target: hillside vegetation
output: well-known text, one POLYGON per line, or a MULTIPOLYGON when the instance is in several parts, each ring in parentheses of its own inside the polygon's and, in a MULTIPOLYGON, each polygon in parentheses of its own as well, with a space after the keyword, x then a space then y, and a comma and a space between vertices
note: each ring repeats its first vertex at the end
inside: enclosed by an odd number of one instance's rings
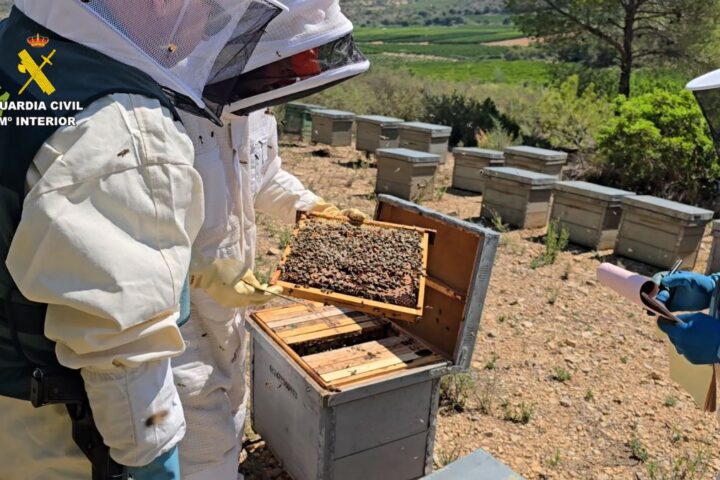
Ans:
POLYGON ((342 7, 347 15, 359 26, 400 25, 404 26, 413 25, 448 25, 461 24, 474 21, 480 16, 490 13, 497 13, 502 11, 503 2, 499 0, 445 0, 441 2, 430 0, 343 0, 342 7))

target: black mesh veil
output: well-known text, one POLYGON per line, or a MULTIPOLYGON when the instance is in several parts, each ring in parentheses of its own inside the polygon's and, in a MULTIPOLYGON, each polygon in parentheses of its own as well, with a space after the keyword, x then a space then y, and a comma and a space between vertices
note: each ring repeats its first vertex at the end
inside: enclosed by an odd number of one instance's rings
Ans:
POLYGON ((338 82, 334 80, 323 86, 313 85, 306 89, 300 88, 300 83, 311 85, 312 79, 328 72, 341 70, 349 66, 355 65, 368 61, 356 46, 351 33, 328 43, 273 62, 233 78, 208 84, 203 93, 206 102, 217 104, 223 102, 230 104, 255 97, 259 98, 257 102, 250 101, 241 109, 232 112, 236 114, 242 114, 311 94, 312 92, 328 88, 338 82), (263 98, 263 94, 284 89, 282 94, 275 98, 263 98), (299 88, 286 89, 294 85, 299 88))
POLYGON ((215 90, 212 95, 207 95, 204 91, 203 98, 207 107, 215 116, 219 116, 222 111, 223 106, 232 101, 231 97, 234 91, 238 89, 238 85, 242 80, 242 72, 261 38, 268 24, 281 13, 281 9, 274 5, 261 1, 254 1, 249 6, 236 28, 230 40, 221 51, 216 60, 207 83, 212 84, 222 83, 226 88, 222 90, 215 90))

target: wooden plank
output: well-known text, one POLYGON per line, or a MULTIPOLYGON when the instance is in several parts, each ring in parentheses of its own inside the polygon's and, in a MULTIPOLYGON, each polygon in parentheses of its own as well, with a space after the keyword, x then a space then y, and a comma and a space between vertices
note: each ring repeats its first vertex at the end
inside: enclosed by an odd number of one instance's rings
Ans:
POLYGON ((318 312, 307 313, 307 311, 289 315, 286 319, 281 318, 270 322, 265 322, 277 332, 287 329, 304 325, 310 322, 318 322, 325 321, 329 319, 346 318, 356 318, 363 315, 361 312, 356 312, 348 308, 341 308, 333 306, 328 306, 318 312))
POLYGON ((346 388, 354 384, 366 382, 370 380, 379 381, 386 376, 390 376, 404 370, 412 369, 434 364, 443 365, 448 365, 449 363, 446 359, 438 355, 428 355, 430 356, 421 357, 401 363, 396 364, 363 373, 359 373, 355 375, 336 381, 329 383, 334 388, 341 389, 346 388))
POLYGON ((367 320, 369 321, 325 329, 318 331, 294 335, 282 336, 281 338, 289 345, 293 345, 310 341, 324 339, 357 332, 368 332, 381 329, 386 325, 382 322, 377 320, 367 320))
POLYGON ((406 362, 416 359, 423 358, 413 351, 402 351, 397 354, 393 354, 384 358, 365 363, 363 363, 342 369, 322 374, 321 376, 325 382, 332 383, 348 377, 354 377, 358 375, 401 364, 404 366, 406 362))
POLYGON ((398 348, 403 345, 412 345, 412 340, 408 337, 404 335, 394 335, 383 339, 366 342, 359 344, 304 356, 303 360, 318 373, 326 373, 337 369, 337 365, 344 363, 357 362, 371 358, 375 358, 394 348, 398 348))
MULTIPOLYGON (((308 311, 308 307, 297 304, 289 306, 284 306, 276 307, 256 312, 258 317, 264 322, 269 324, 278 319, 282 319, 293 316, 293 314, 300 315, 305 315, 308 311)), ((319 313, 313 313, 316 315, 319 313)))

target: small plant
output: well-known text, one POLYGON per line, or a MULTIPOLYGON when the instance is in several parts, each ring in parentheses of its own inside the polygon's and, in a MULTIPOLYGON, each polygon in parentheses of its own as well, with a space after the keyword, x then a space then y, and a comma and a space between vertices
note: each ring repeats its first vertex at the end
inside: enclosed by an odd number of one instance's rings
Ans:
POLYGON ((626 356, 621 356, 619 359, 622 364, 627 364, 628 362, 628 357, 626 356))
POLYGON ((557 468, 560 465, 561 461, 561 457, 560 450, 556 448, 552 456, 548 459, 547 463, 549 467, 553 468, 557 468))
POLYGON ((496 352, 492 352, 491 355, 491 359, 485 364, 484 369, 487 370, 494 370, 497 366, 497 361, 499 358, 496 352))
POLYGON ((555 305, 559 295, 559 290, 555 288, 554 288, 547 290, 547 303, 550 305, 555 305))
POLYGON ((444 450, 439 452, 437 457, 436 462, 438 468, 442 468, 459 459, 460 455, 460 451, 459 447, 455 446, 449 451, 444 450))
POLYGON ((532 417, 534 409, 532 405, 522 402, 517 405, 510 405, 509 401, 504 401, 501 406, 503 410, 503 420, 518 424, 528 424, 532 417))
POLYGON ((444 413, 459 412, 463 412, 466 408, 469 396, 476 388, 475 382, 471 375, 466 373, 459 373, 461 374, 450 375, 443 378, 440 385, 440 404, 444 413))
POLYGON ((504 323, 507 319, 507 315, 505 314, 500 314, 497 319, 499 323, 504 323))
POLYGON ((672 460, 662 465, 653 460, 647 464, 647 471, 649 480, 701 480, 707 478, 711 472, 711 468, 708 455, 704 452, 700 451, 693 456, 685 455, 677 459, 672 460))
POLYGON ((544 252, 534 259, 531 263, 531 268, 536 269, 543 266, 551 265, 555 263, 560 253, 566 249, 569 243, 569 230, 565 227, 560 228, 558 222, 551 222, 548 226, 547 234, 545 240, 545 248, 544 252))
POLYGON ((501 216, 498 211, 493 211, 491 220, 492 226, 498 233, 507 233, 509 230, 508 225, 504 224, 501 216))
POLYGON ((552 379, 556 381, 561 383, 565 383, 571 380, 572 376, 570 372, 561 367, 556 367, 552 376, 552 379))
POLYGON ((436 201, 441 201, 446 193, 448 188, 447 185, 445 185, 441 186, 435 187, 433 198, 436 201))
POLYGON ((665 398, 664 405, 671 408, 677 406, 678 402, 678 399, 674 396, 670 395, 665 398))
POLYGON ((648 461, 649 455, 646 448, 642 442, 637 436, 633 436, 627 445, 630 450, 630 458, 638 461, 644 463, 648 461))
POLYGON ((495 375, 485 381, 484 381, 481 387, 476 390, 475 399, 481 414, 488 415, 492 412, 495 399, 497 379, 495 375))
POLYGON ((584 400, 590 402, 588 401, 592 401, 594 398, 594 394, 592 390, 590 389, 588 389, 585 394, 584 396, 584 400))

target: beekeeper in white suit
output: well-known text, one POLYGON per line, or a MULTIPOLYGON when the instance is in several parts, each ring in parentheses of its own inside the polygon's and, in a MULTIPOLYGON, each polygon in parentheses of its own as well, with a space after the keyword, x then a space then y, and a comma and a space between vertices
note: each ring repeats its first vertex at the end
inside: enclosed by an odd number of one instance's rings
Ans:
MULTIPOLYGON (((202 180, 193 168, 194 148, 177 117, 176 106, 211 115, 201 96, 202 88, 220 72, 242 71, 244 57, 237 54, 253 41, 248 25, 242 25, 249 1, 127 0, 16 0, 16 7, 0 29, 0 90, 3 101, 78 101, 84 110, 54 113, 73 117, 78 125, 55 128, 0 127, 0 338, 0 476, 5 480, 90 478, 90 464, 72 440, 70 420, 61 404, 34 409, 27 400, 31 396, 30 374, 36 367, 80 370, 97 427, 116 462, 127 467, 135 480, 179 479, 178 446, 187 426, 169 362, 186 348, 177 323, 185 316, 179 305, 191 258, 191 245, 203 222, 202 180), (24 63, 18 68, 19 52, 41 64, 43 78, 24 63), (28 42, 35 34, 42 42, 28 42)), ((205 266, 202 287, 239 305, 265 301, 245 272, 227 284, 227 271, 205 266)), ((260 32, 277 8, 267 7, 268 15, 254 11, 252 26, 260 32)), ((38 110, 13 115, 43 114, 38 110)))
MULTIPOLYGON (((194 245, 192 286, 202 288, 204 281, 203 269, 222 263, 239 273, 254 270, 256 250, 256 212, 262 212, 287 223, 294 222, 297 211, 318 211, 330 214, 362 216, 357 210, 341 211, 305 188, 298 179, 282 169, 277 136, 277 123, 273 114, 265 108, 330 86, 366 71, 370 64, 355 47, 351 37, 352 23, 341 14, 338 0, 283 1, 287 9, 271 22, 256 48, 242 76, 208 85, 204 96, 209 99, 229 97, 231 102, 222 117, 223 128, 195 116, 183 114, 183 121, 196 149, 196 165, 205 185, 205 221, 194 245)), ((191 292, 191 320, 180 329, 187 343, 187 352, 173 360, 173 367, 187 422, 187 435, 179 447, 183 474, 193 480, 235 480, 246 412, 245 366, 246 344, 243 309, 232 307, 232 300, 194 287, 191 292)))

